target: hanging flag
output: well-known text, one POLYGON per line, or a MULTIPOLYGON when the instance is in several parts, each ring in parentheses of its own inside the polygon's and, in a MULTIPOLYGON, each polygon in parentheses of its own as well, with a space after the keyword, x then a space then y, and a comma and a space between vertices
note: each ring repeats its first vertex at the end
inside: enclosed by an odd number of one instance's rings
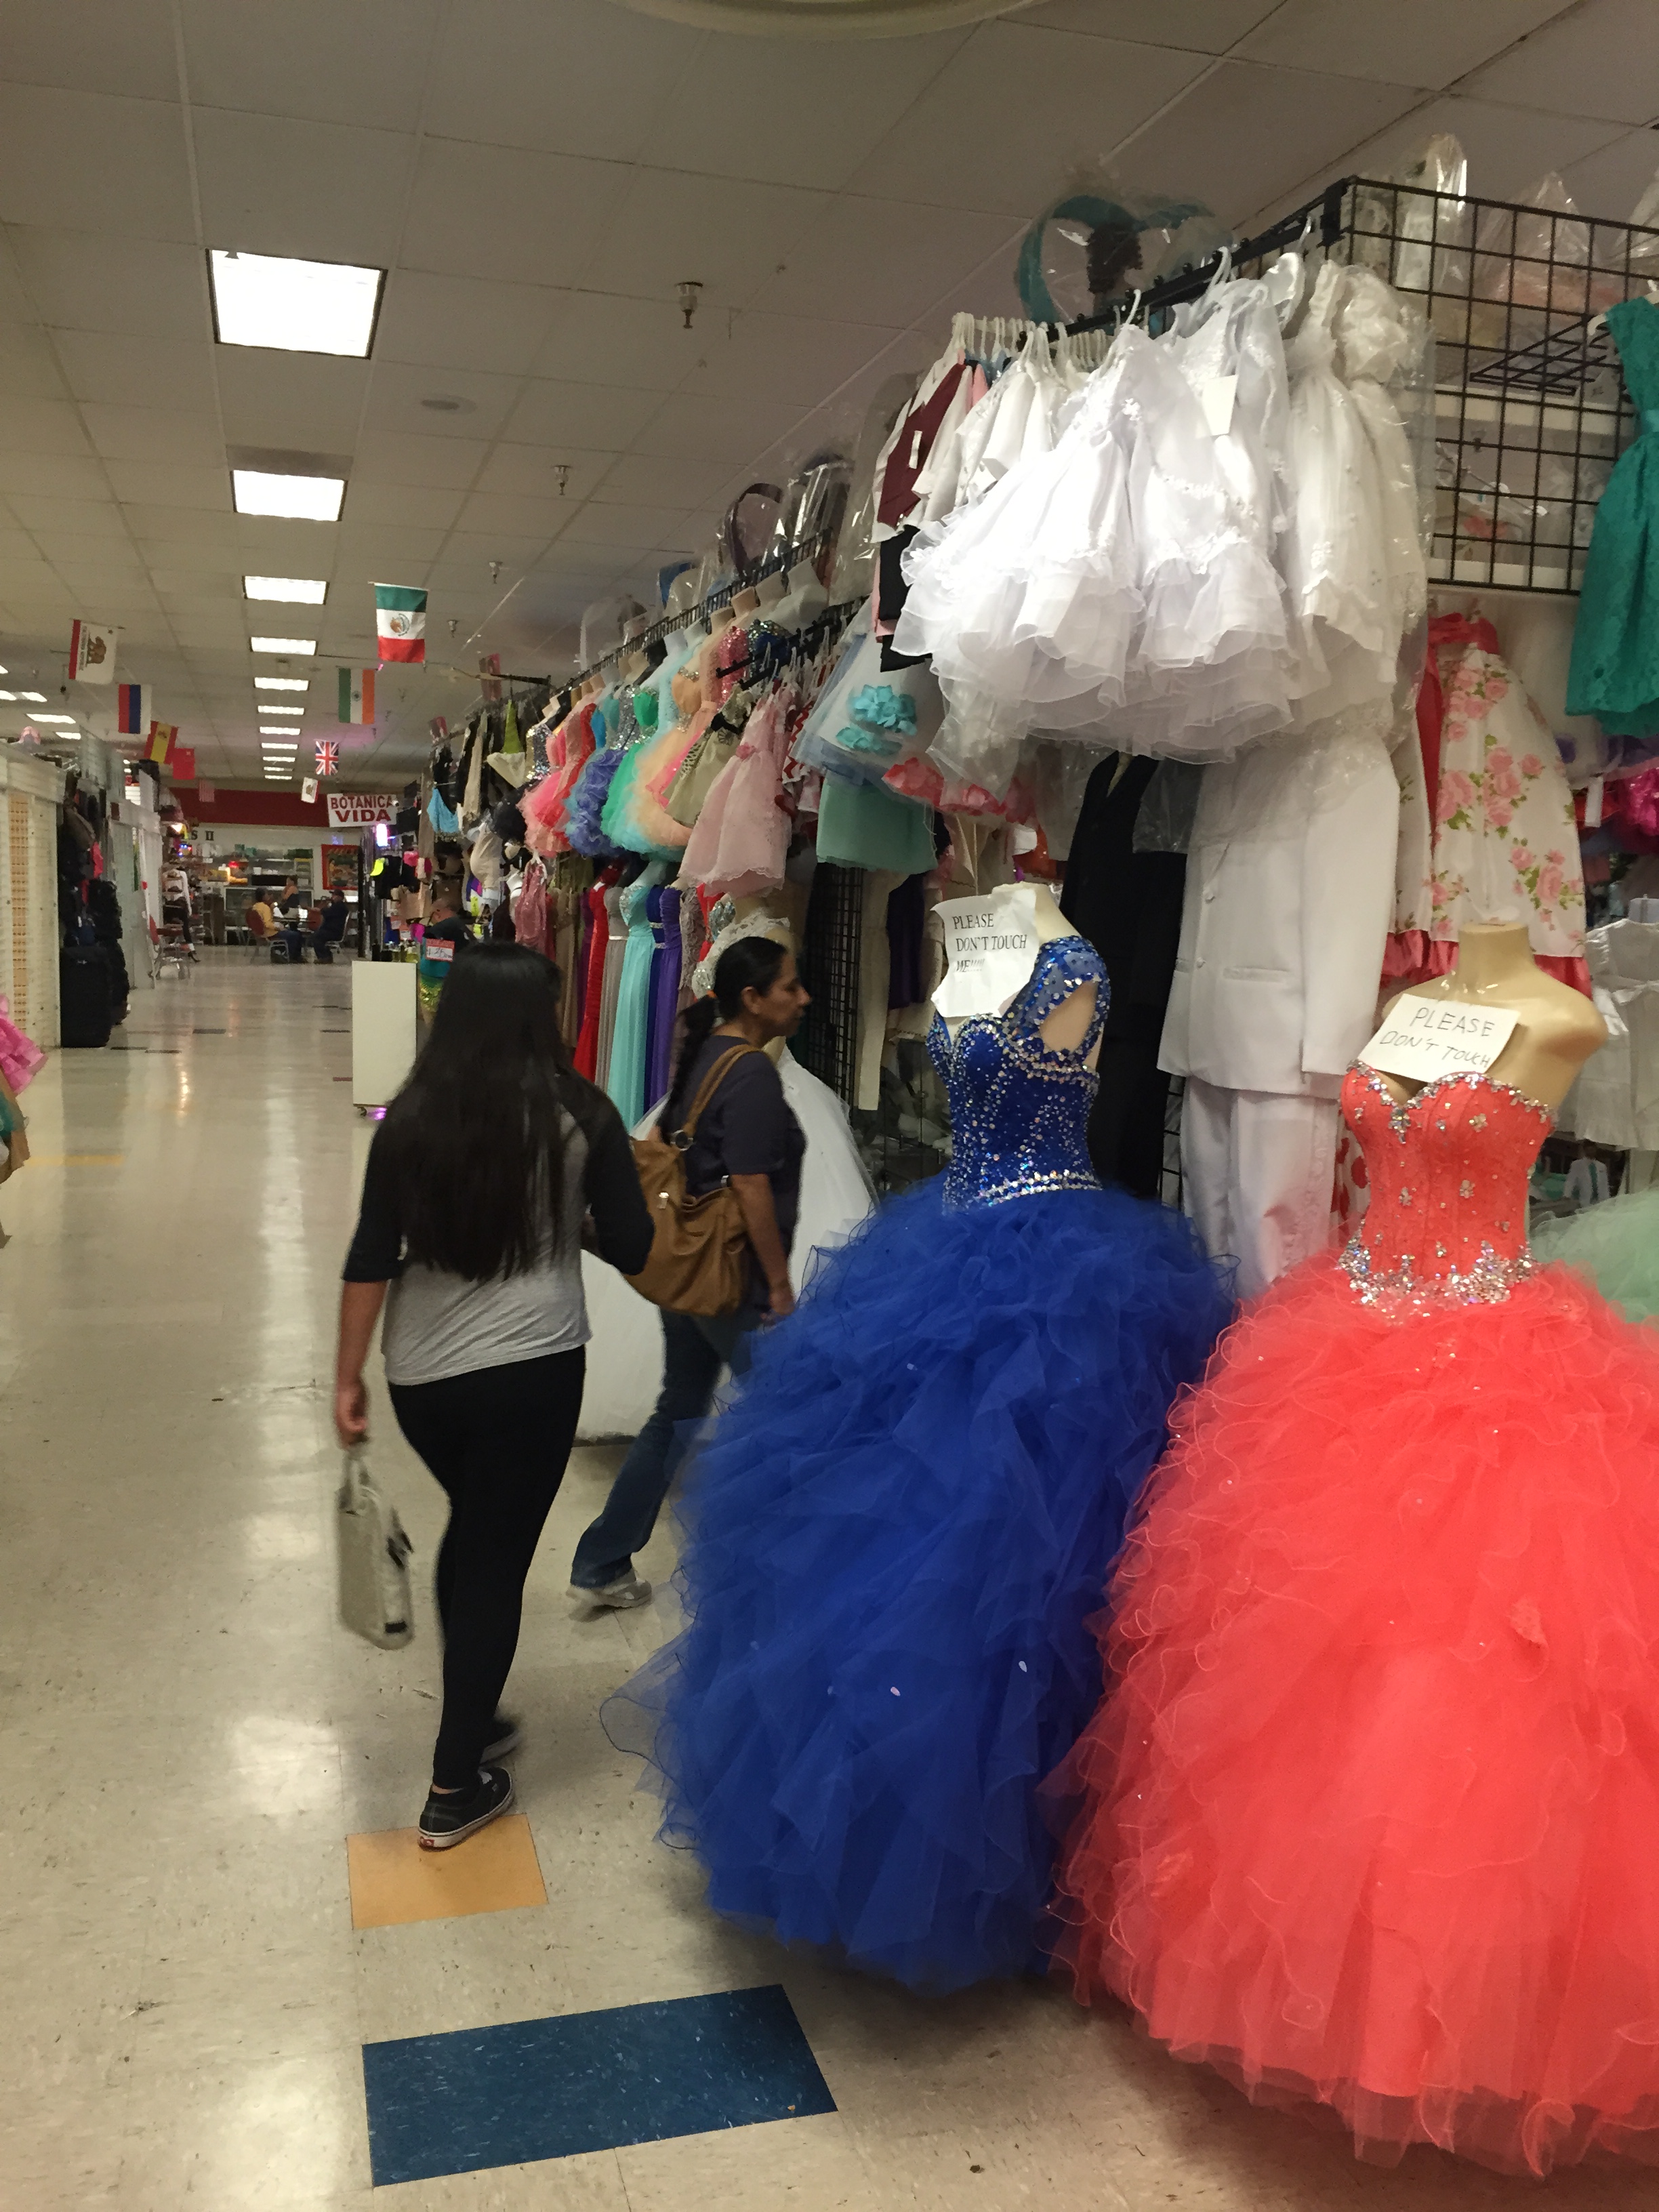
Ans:
POLYGON ((315 803, 318 794, 317 779, 313 777, 308 777, 302 780, 301 787, 301 796, 302 803, 311 805, 315 803))
POLYGON ((376 583, 374 586, 375 595, 380 662, 422 663, 425 658, 425 624, 428 593, 423 589, 376 583))
POLYGON ((195 783, 197 774, 195 749, 175 745, 173 749, 167 763, 172 778, 177 783, 195 783))
POLYGON ((335 741, 325 740, 316 743, 316 773, 319 777, 325 778, 333 775, 337 770, 338 746, 335 741))
POLYGON ((151 701, 149 686, 138 684, 124 684, 118 686, 116 730, 120 734, 141 736, 146 733, 149 726, 151 701))
POLYGON ((375 672, 372 670, 352 670, 342 667, 338 671, 338 719, 342 723, 373 725, 375 720, 375 672))
POLYGON ((72 624, 69 672, 71 680, 106 685, 112 681, 114 674, 117 632, 113 628, 101 627, 77 619, 72 624))
POLYGON ((163 766, 167 761, 177 737, 177 726, 168 726, 152 720, 142 757, 163 766))

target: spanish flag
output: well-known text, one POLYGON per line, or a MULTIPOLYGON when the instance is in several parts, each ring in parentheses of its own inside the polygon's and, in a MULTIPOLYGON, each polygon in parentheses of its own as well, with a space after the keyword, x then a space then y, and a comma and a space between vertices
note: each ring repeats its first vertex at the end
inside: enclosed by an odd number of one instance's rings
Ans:
POLYGON ((158 765, 166 765, 169 759, 178 734, 177 726, 165 725, 152 720, 143 757, 158 765))

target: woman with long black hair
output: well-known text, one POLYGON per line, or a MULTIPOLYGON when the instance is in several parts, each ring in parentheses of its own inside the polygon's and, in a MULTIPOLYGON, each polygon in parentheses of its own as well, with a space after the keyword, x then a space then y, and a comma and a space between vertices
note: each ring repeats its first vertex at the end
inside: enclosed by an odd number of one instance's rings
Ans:
POLYGON ((585 1218, 598 1255, 628 1274, 648 1257, 653 1231, 625 1130, 611 1102, 572 1068, 559 1025, 559 972, 541 955, 511 942, 459 947, 423 1050, 371 1144, 358 1226, 343 1269, 335 1405, 338 1438, 348 1448, 367 1435, 368 1404, 362 1367, 384 1304, 383 1352, 393 1408, 402 1431, 447 1492, 452 1510, 436 1565, 437 1601, 443 1630, 443 1710, 419 1841, 436 1850, 460 1842, 512 1804, 512 1777, 496 1762, 515 1747, 519 1730, 498 1707, 517 1645, 525 1579, 568 1457, 581 1401, 587 1326, 579 1261, 585 1218))
POLYGON ((664 1133, 681 1132, 696 1100, 724 1058, 730 1063, 698 1115, 686 1151, 686 1185, 695 1198, 729 1181, 742 1209, 750 1253, 750 1291, 738 1313, 709 1318, 664 1310, 664 1384, 654 1411, 627 1454, 601 1514, 581 1536, 572 1566, 571 1595, 590 1602, 625 1609, 650 1599, 652 1585, 636 1574, 632 1557, 649 1539, 683 1452, 682 1428, 708 1414, 723 1364, 743 1371, 749 1332, 794 1310, 787 1263, 799 1209, 805 1136, 784 1096, 781 1079, 764 1046, 793 1035, 810 1000, 788 948, 769 938, 751 937, 728 946, 715 966, 713 992, 690 1008, 676 1072, 659 1121, 664 1133))

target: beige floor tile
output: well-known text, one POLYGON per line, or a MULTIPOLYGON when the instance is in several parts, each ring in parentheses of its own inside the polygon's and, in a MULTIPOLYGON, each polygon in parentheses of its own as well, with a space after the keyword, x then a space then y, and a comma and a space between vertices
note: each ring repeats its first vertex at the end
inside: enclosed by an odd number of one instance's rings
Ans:
POLYGON ((868 2166, 850 2139, 838 2114, 822 2114, 621 2148, 617 2154, 632 2212, 694 2212, 694 2208, 720 2207, 722 2212, 878 2212, 882 2202, 868 2166))
POLYGON ((421 1849, 418 1830, 413 1828, 350 1835, 346 1839, 354 1927, 363 1929, 545 1905, 546 1895, 528 1822, 522 1814, 509 1813, 459 1845, 441 1852, 421 1849))

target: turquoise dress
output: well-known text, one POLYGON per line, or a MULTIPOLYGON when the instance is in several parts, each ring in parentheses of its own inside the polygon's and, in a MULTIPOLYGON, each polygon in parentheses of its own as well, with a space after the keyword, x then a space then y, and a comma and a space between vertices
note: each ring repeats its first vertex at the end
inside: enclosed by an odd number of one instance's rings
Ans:
POLYGON ((645 1113, 651 975, 655 941, 648 910, 649 893, 665 882, 668 871, 663 863, 653 863, 622 895, 622 914, 628 926, 611 1049, 605 1086, 626 1127, 631 1129, 645 1113))
POLYGON ((1570 714, 1595 715, 1611 735, 1646 736, 1659 732, 1659 307, 1644 297, 1610 307, 1606 320, 1620 354, 1625 381, 1638 417, 1638 436, 1617 461, 1597 510, 1576 625, 1566 701, 1570 714))

